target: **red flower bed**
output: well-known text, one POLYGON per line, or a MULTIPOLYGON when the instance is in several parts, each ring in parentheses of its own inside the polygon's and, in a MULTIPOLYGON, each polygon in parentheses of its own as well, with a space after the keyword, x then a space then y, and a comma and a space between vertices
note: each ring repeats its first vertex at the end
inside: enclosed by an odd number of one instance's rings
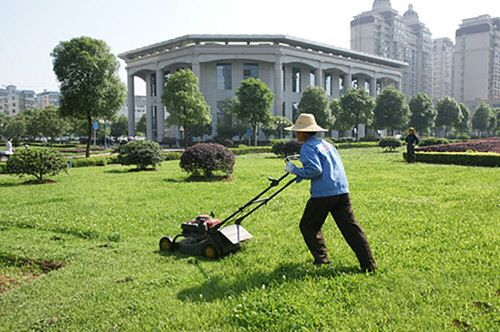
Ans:
POLYGON ((483 152, 493 152, 500 153, 500 137, 495 137, 486 139, 469 141, 465 142, 447 144, 443 145, 435 145, 417 148, 416 151, 427 152, 464 152, 468 151, 483 152))

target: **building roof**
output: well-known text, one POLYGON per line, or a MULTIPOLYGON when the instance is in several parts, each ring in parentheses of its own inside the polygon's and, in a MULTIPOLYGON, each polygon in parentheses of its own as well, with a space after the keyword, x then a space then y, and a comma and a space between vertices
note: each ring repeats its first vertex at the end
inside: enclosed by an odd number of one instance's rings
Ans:
POLYGON ((268 35, 240 34, 234 35, 230 34, 226 35, 191 34, 176 38, 121 53, 118 55, 122 60, 128 61, 155 54, 189 46, 198 45, 205 43, 223 43, 227 45, 232 44, 246 44, 250 45, 253 43, 271 43, 275 45, 281 45, 295 47, 307 50, 315 51, 336 56, 375 63, 391 67, 400 68, 408 67, 407 63, 378 56, 366 53, 342 48, 322 43, 285 35, 268 35))

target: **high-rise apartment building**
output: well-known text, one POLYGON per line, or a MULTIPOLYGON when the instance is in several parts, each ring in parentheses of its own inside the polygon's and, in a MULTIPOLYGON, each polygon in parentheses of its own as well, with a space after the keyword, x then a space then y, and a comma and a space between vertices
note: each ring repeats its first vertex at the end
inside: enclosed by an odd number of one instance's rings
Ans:
POLYGON ((15 85, 9 85, 4 89, 0 87, 0 111, 10 116, 13 116, 21 112, 25 109, 30 108, 34 108, 36 100, 35 92, 32 90, 17 90, 15 85))
POLYGON ((493 18, 488 15, 482 15, 474 18, 464 19, 456 32, 456 41, 454 50, 453 71, 453 96, 457 99, 473 107, 482 101, 486 101, 491 105, 496 107, 500 106, 500 17, 493 18))
POLYGON ((453 77, 452 73, 453 63, 453 56, 454 46, 453 41, 449 38, 438 38, 433 40, 432 65, 432 98, 436 101, 446 96, 452 96, 452 81, 453 77))
POLYGON ((403 16, 399 15, 391 6, 390 0, 375 0, 371 11, 364 12, 354 17, 351 23, 351 49, 407 62, 409 66, 404 72, 403 76, 402 89, 406 94, 411 96, 423 91, 430 95, 432 91, 432 42, 430 30, 420 21, 417 13, 410 4, 403 16))

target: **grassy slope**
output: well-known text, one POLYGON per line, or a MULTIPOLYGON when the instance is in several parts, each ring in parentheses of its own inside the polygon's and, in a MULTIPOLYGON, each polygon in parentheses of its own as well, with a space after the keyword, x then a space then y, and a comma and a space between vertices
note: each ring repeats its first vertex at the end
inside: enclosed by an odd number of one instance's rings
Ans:
MULTIPOLYGON (((456 325, 482 330, 499 329, 498 313, 500 289, 498 251, 499 169, 403 163, 400 154, 381 153, 376 149, 341 151, 348 174, 357 218, 366 230, 380 268, 374 277, 357 273, 357 262, 329 217, 324 229, 334 265, 326 268, 315 268, 298 231, 298 221, 308 194, 308 183, 295 185, 247 220, 245 226, 255 236, 240 253, 215 262, 175 255, 160 255, 157 250, 159 238, 166 234, 173 235, 179 232, 181 223, 202 212, 213 211, 222 218, 265 186, 267 175, 281 175, 284 164, 281 160, 256 156, 238 156, 234 181, 217 183, 186 183, 176 161, 164 163, 158 172, 128 173, 121 167, 72 169, 70 176, 57 176, 58 183, 40 186, 24 186, 19 179, 0 175, 0 255, 63 260, 65 267, 14 290, 0 295, 0 330, 48 328, 59 330, 163 329, 180 330, 234 330, 244 327, 250 330, 278 329, 393 330, 454 330, 456 325)), ((10 274, 13 268, 0 264, 0 273, 10 274)))

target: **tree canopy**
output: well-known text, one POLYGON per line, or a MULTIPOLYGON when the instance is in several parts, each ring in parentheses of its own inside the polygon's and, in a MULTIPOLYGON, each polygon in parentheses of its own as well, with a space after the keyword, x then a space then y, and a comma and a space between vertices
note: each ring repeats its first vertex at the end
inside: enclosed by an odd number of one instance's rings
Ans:
POLYGON ((411 98, 409 103, 409 107, 411 112, 410 121, 410 126, 415 127, 417 131, 423 134, 427 134, 434 125, 435 119, 437 115, 437 111, 434 107, 431 97, 424 93, 420 93, 411 98))
POLYGON ((209 107, 203 95, 199 90, 198 83, 198 79, 194 73, 188 69, 181 69, 170 76, 164 90, 162 101, 168 111, 169 115, 167 119, 167 123, 175 125, 182 126, 184 130, 184 144, 186 148, 195 128, 209 125, 212 120, 209 107))
POLYGON ((318 125, 326 129, 331 129, 333 126, 333 122, 331 109, 329 107, 329 101, 327 96, 325 92, 321 87, 315 86, 311 86, 304 91, 301 99, 298 106, 299 113, 309 113, 314 115, 318 125))
POLYGON ((445 127, 445 137, 447 137, 448 129, 451 127, 456 127, 459 125, 463 118, 458 102, 454 99, 450 97, 445 97, 440 100, 437 106, 437 115, 435 123, 436 127, 445 127))
MULTIPOLYGON (((340 106, 339 113, 335 114, 336 118, 336 121, 340 127, 350 129, 356 127, 360 124, 365 124, 368 126, 372 124, 374 115, 375 99, 369 95, 365 89, 351 89, 340 98, 340 106)), ((359 134, 356 129, 356 140, 358 140, 359 134)))
POLYGON ((86 156, 90 156, 90 145, 93 120, 100 118, 111 119, 124 103, 125 93, 125 88, 118 75, 119 64, 109 47, 104 41, 86 37, 78 37, 67 41, 62 41, 56 46, 51 54, 53 58, 53 68, 59 82, 61 95, 60 104, 60 110, 63 115, 86 119, 87 123, 87 141, 86 156))
POLYGON ((257 145, 258 137, 258 126, 267 124, 271 119, 272 114, 270 110, 273 102, 274 96, 270 89, 265 83, 258 79, 253 78, 249 78, 243 81, 242 81, 240 86, 236 93, 238 100, 238 105, 235 110, 238 118, 244 123, 249 124, 252 128, 253 133, 254 145, 257 145))
POLYGON ((375 125, 377 128, 381 128, 393 130, 400 129, 407 125, 410 115, 410 111, 405 99, 404 93, 393 87, 387 87, 378 96, 374 113, 375 115, 375 125))

